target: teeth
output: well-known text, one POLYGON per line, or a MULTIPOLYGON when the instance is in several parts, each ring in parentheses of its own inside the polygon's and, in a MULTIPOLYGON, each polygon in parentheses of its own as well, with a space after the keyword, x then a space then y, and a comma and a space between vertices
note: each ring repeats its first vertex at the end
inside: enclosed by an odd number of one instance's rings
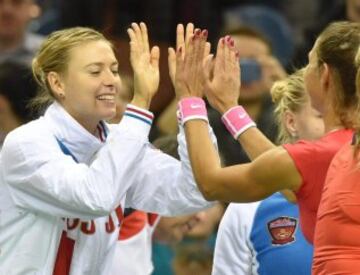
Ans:
POLYGON ((113 95, 100 95, 102 96, 98 96, 97 99, 102 100, 114 100, 115 98, 115 96, 113 95))

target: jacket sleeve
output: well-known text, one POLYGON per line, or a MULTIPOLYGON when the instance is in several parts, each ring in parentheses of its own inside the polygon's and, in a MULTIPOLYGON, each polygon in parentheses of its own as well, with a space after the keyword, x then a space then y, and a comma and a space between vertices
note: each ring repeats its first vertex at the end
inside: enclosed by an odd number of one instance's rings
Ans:
POLYGON ((217 275, 235 274, 242 275, 258 274, 252 271, 255 256, 251 247, 250 234, 254 212, 254 206, 257 204, 239 204, 231 203, 228 207, 221 221, 218 232, 216 242, 214 254, 214 260, 212 274, 217 275))
POLYGON ((37 121, 30 126, 22 127, 9 134, 3 147, 1 171, 2 181, 9 191, 13 203, 18 207, 55 216, 90 219, 106 215, 118 206, 135 177, 135 169, 144 157, 148 140, 148 134, 150 126, 138 119, 126 115, 120 124, 115 126, 108 137, 107 142, 97 153, 91 165, 77 163, 69 156, 63 154, 55 138, 47 128, 37 121))
MULTIPOLYGON (((181 125, 178 136, 178 141, 179 145, 178 150, 181 162, 149 146, 146 151, 145 155, 140 164, 141 168, 138 172, 135 183, 131 186, 127 194, 126 201, 126 206, 150 212, 154 212, 164 216, 173 216, 195 212, 212 206, 213 202, 206 201, 200 192, 197 186, 193 176, 187 150, 184 130, 181 125)), ((210 127, 209 130, 215 147, 216 145, 216 139, 210 127)))

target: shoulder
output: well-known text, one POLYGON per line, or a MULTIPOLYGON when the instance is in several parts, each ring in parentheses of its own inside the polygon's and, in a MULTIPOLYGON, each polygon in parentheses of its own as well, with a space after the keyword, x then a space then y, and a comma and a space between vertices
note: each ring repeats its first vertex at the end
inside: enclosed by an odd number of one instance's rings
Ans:
POLYGON ((228 223, 229 225, 233 226, 236 224, 240 225, 243 224, 251 224, 252 221, 260 204, 259 200, 258 202, 248 203, 231 203, 227 208, 222 223, 224 224, 228 223))
POLYGON ((36 151, 39 146, 44 146, 52 142, 55 142, 54 136, 51 131, 50 127, 47 126, 43 118, 38 119, 30 122, 17 128, 9 133, 5 139, 2 150, 2 155, 5 155, 9 153, 14 153, 17 151, 22 151, 25 149, 28 151, 36 151))

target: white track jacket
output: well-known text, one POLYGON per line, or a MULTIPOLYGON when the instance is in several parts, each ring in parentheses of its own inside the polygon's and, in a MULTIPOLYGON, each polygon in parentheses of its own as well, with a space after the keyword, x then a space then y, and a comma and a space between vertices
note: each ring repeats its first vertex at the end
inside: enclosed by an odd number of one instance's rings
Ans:
POLYGON ((130 106, 120 124, 111 126, 102 124, 109 133, 105 143, 88 132, 57 103, 53 103, 47 110, 44 116, 16 129, 7 136, 2 149, 0 161, 0 274, 25 274, 48 275, 52 274, 62 232, 67 228, 71 238, 75 240, 70 274, 108 274, 119 233, 122 211, 126 206, 167 216, 193 212, 210 206, 211 202, 206 202, 196 187, 187 155, 184 133, 182 128, 178 137, 181 162, 152 148, 147 140, 152 120, 150 112, 130 106), (73 157, 63 153, 57 140, 61 141, 72 153, 73 157), (89 232, 93 234, 90 239, 89 232))

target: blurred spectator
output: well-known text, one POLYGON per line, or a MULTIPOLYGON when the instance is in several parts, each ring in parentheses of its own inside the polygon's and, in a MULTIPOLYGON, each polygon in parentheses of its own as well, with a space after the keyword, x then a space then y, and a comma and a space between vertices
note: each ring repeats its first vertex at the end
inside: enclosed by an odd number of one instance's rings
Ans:
POLYGON ((186 239, 175 247, 175 253, 172 265, 174 271, 174 275, 185 275, 189 274, 206 275, 211 274, 213 260, 215 241, 217 233, 217 228, 224 213, 224 204, 218 203, 212 208, 202 211, 197 214, 199 221, 186 235, 186 239))
POLYGON ((271 46, 273 55, 280 61, 283 66, 289 65, 294 53, 294 30, 287 20, 285 16, 276 10, 263 5, 239 5, 224 12, 224 30, 232 30, 243 27, 243 26, 250 27, 263 35, 269 42, 271 46))
MULTIPOLYGON (((261 34, 253 29, 246 27, 243 27, 232 30, 226 31, 226 34, 231 35, 234 40, 239 52, 241 68, 241 74, 242 80, 239 104, 243 106, 252 118, 257 124, 258 128, 272 141, 276 140, 277 128, 273 116, 273 105, 269 93, 271 87, 274 81, 285 78, 286 74, 284 70, 277 59, 272 55, 271 46, 267 39, 261 34)), ((221 120, 220 114, 215 109, 209 109, 208 113, 210 122, 218 139, 219 150, 225 165, 227 166, 239 163, 249 162, 248 157, 239 144, 226 129, 221 120)))
POLYGON ((304 43, 297 53, 295 58, 297 62, 296 66, 306 64, 307 58, 307 53, 309 52, 317 37, 330 22, 338 21, 342 21, 344 20, 354 22, 360 22, 360 0, 338 0, 326 1, 324 0, 320 2, 316 18, 318 19, 312 26, 305 30, 304 37, 304 43))
POLYGON ((186 237, 181 242, 171 245, 166 244, 159 242, 155 239, 153 246, 153 252, 154 270, 153 275, 161 275, 165 274, 169 275, 173 274, 177 275, 194 274, 210 274, 212 266, 213 250, 214 250, 217 228, 224 212, 224 204, 219 203, 212 207, 203 211, 198 212, 196 215, 197 221, 189 232, 182 235, 186 237))
POLYGON ((0 63, 0 148, 6 136, 10 131, 27 122, 33 119, 34 114, 30 110, 28 107, 29 102, 36 94, 36 85, 32 77, 31 70, 24 65, 8 61, 6 62, 0 63))
POLYGON ((60 4, 64 1, 58 0, 36 0, 36 2, 40 8, 41 12, 39 16, 35 20, 31 21, 29 28, 31 31, 41 35, 48 35, 54 31, 61 29, 60 18, 60 4))
POLYGON ((28 26, 31 20, 39 15, 39 6, 32 0, 0 0, 0 62, 2 62, 9 59, 30 64, 33 56, 39 47, 42 41, 42 37, 28 31, 28 26))

